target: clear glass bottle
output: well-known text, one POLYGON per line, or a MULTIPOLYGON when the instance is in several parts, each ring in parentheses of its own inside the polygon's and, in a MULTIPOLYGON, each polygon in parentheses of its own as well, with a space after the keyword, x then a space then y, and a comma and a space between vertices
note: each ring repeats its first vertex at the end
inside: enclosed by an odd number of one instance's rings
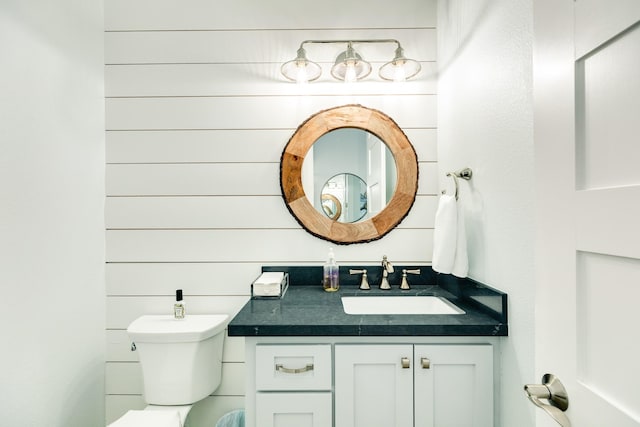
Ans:
POLYGON ((323 290, 330 292, 336 292, 339 288, 339 268, 336 262, 334 253, 332 248, 330 248, 327 260, 323 267, 323 290))
POLYGON ((174 318, 177 319, 184 319, 185 315, 185 308, 184 304, 183 299, 182 289, 178 289, 177 291, 176 289, 176 301, 174 304, 174 318))

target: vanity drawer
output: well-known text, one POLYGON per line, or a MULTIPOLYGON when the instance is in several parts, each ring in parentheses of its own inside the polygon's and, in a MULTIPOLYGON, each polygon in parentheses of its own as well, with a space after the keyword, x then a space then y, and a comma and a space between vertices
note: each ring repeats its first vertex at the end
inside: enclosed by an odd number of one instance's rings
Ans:
POLYGON ((332 408, 332 392, 288 392, 284 393, 278 392, 256 393, 256 426, 263 427, 323 427, 332 426, 333 419, 332 408))
POLYGON ((331 390, 332 362, 330 344, 306 344, 302 345, 256 345, 256 389, 265 391, 288 390, 331 390))

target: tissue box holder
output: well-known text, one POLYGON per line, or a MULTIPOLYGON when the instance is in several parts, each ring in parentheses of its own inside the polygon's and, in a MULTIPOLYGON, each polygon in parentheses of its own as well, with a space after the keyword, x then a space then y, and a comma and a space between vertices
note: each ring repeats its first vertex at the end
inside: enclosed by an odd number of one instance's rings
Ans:
POLYGON ((260 280, 264 277, 265 273, 263 273, 251 284, 251 295, 252 299, 275 299, 282 298, 285 294, 289 284, 289 273, 284 272, 281 282, 278 284, 274 282, 264 283, 260 280))

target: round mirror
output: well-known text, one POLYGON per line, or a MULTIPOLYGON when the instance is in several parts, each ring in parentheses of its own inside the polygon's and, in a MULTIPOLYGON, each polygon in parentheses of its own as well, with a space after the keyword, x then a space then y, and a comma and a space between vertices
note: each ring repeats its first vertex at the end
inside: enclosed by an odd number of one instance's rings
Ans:
POLYGON ((292 214, 305 229, 316 236, 340 244, 360 243, 379 239, 393 229, 407 214, 414 202, 417 189, 418 165, 415 151, 404 133, 392 119, 379 111, 356 105, 347 105, 319 112, 308 119, 298 128, 285 147, 281 160, 281 186, 286 205, 292 214), (354 190, 349 198, 341 198, 333 191, 325 193, 330 197, 323 197, 324 185, 333 186, 330 179, 344 174, 344 187, 352 186, 346 182, 349 175, 357 176, 363 184, 354 184, 354 190), (328 166, 316 166, 316 156, 322 157, 326 154, 318 154, 324 144, 341 146, 340 150, 329 155, 328 166), (346 151, 359 151, 359 140, 367 141, 363 152, 347 159, 346 151), (346 216, 347 207, 361 209, 363 201, 365 208, 346 216), (324 177, 315 177, 319 169, 325 168, 324 177))
POLYGON ((320 203, 320 211, 333 220, 345 223, 353 223, 363 219, 367 215, 368 209, 367 185, 360 177, 349 173, 341 173, 329 178, 324 185, 321 192, 320 203))

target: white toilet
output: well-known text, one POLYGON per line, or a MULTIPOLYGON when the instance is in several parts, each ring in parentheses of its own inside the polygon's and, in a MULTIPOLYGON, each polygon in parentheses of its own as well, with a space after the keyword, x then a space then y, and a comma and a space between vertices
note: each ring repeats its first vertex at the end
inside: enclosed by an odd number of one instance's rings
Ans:
POLYGON ((222 357, 224 330, 228 321, 228 315, 223 314, 215 315, 188 315, 183 319, 176 319, 171 315, 144 315, 132 322, 127 331, 139 354, 139 359, 142 369, 144 388, 144 398, 148 406, 143 410, 130 410, 108 427, 182 427, 193 404, 210 395, 220 385, 222 370, 222 357))

